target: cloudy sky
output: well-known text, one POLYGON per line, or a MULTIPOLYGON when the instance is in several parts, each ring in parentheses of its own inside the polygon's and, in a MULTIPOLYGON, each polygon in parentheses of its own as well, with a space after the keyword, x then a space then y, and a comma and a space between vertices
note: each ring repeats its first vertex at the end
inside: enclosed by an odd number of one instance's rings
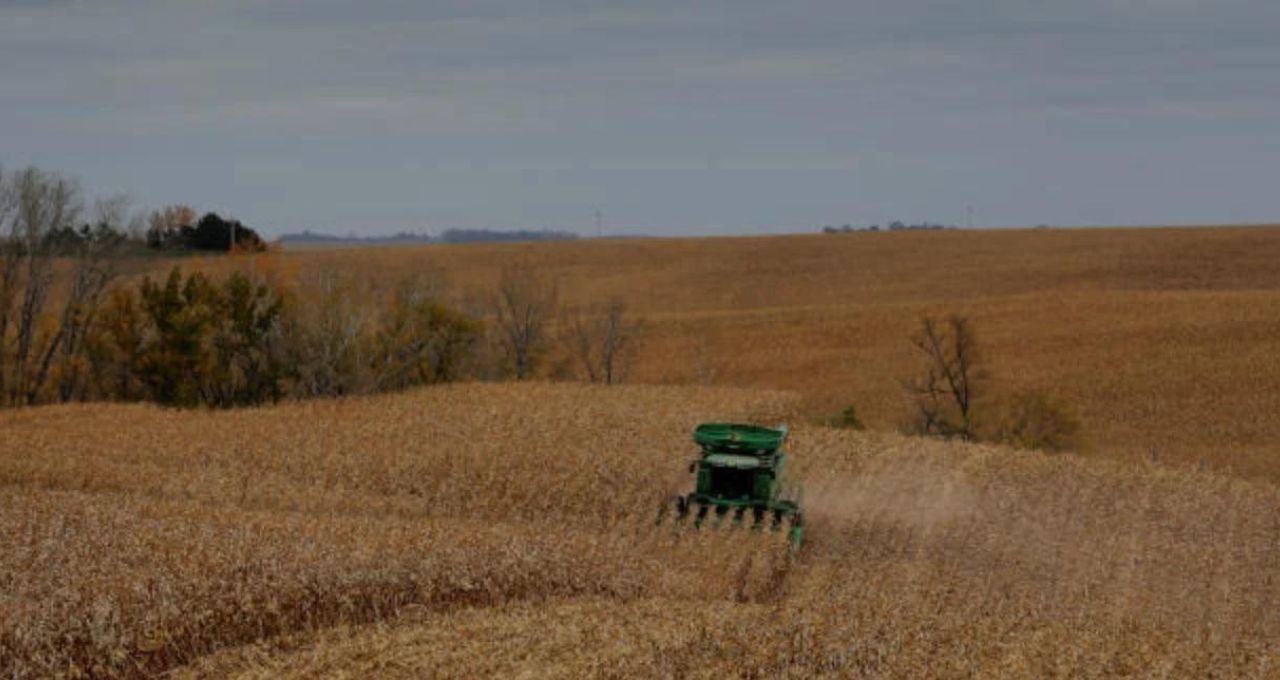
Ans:
POLYGON ((810 230, 824 224, 924 221, 964 223, 968 205, 981 225, 1093 225, 1280 221, 1280 3, 1273 0, 847 0, 824 2, 641 0, 615 2, 447 0, 0 0, 0 164, 7 168, 31 164, 73 175, 94 192, 126 192, 145 206, 177 202, 229 213, 272 234, 305 228, 370 234, 455 227, 548 227, 590 232, 598 209, 609 231, 715 234, 810 230))

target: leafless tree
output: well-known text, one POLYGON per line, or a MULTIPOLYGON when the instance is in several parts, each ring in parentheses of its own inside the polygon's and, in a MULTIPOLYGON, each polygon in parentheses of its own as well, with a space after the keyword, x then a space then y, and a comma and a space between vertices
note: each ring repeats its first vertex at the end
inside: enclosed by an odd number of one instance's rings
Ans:
POLYGON ((1 316, 0 325, 0 356, 3 360, 0 373, 7 373, 2 388, 6 402, 14 405, 30 402, 40 386, 42 355, 52 338, 40 336, 40 322, 54 278, 54 254, 51 233, 73 231, 83 207, 78 187, 68 179, 33 168, 27 168, 7 178, 7 192, 11 192, 14 203, 6 231, 5 273, 0 294, 1 316), (8 333, 11 326, 13 330, 12 340, 8 333))
POLYGON ((495 328, 500 346, 510 369, 518 381, 531 377, 537 369, 549 343, 549 329, 558 304, 558 287, 555 281, 542 275, 530 264, 524 263, 505 267, 501 274, 494 308, 495 328))
POLYGON ((89 224, 80 224, 83 204, 77 184, 63 176, 29 168, 0 177, 0 404, 26 405, 50 396, 66 400, 82 395, 85 381, 85 344, 88 330, 115 272, 128 221, 128 201, 121 197, 98 201, 89 224))
POLYGON ((577 362, 589 381, 612 384, 624 381, 631 366, 643 329, 643 321, 629 317, 625 302, 618 297, 606 304, 577 310, 569 317, 567 325, 571 349, 577 362))
POLYGON ((9 362, 9 329, 13 317, 15 300, 19 290, 21 279, 21 264, 25 252, 18 232, 20 223, 15 219, 18 203, 16 178, 12 175, 6 175, 0 168, 0 405, 6 402, 9 362))
POLYGON ((356 289, 357 283, 333 270, 321 269, 300 281, 309 298, 311 304, 288 304, 282 320, 283 343, 286 348, 292 375, 291 392, 300 397, 334 396, 372 391, 374 381, 367 368, 369 361, 368 339, 374 332, 377 325, 373 305, 360 304, 356 289))
POLYGON ((927 317, 921 319, 921 327, 911 340, 912 344, 925 358, 923 369, 918 378, 906 382, 905 386, 912 399, 916 412, 913 427, 920 433, 973 441, 977 435, 975 406, 982 393, 985 377, 972 324, 964 316, 952 315, 943 320, 927 317))
POLYGON ((400 280, 370 280, 331 268, 324 268, 303 274, 298 284, 305 291, 283 308, 280 326, 280 344, 289 368, 287 390, 296 397, 336 396, 402 389, 414 385, 460 379, 470 368, 471 354, 480 332, 480 322, 444 303, 446 284, 440 272, 420 271, 400 280))
POLYGON ((93 222, 85 227, 69 255, 72 262, 70 287, 60 316, 58 328, 47 345, 27 395, 28 403, 33 402, 49 376, 50 367, 57 362, 57 393, 62 402, 83 396, 85 375, 84 357, 87 332, 92 325, 109 286, 118 273, 119 260, 129 222, 129 202, 125 197, 119 196, 98 201, 95 206, 93 222))
POLYGON ((151 247, 158 248, 173 246, 177 241, 182 229, 195 226, 197 218, 195 210, 189 206, 182 204, 176 204, 152 212, 147 219, 146 240, 151 247))

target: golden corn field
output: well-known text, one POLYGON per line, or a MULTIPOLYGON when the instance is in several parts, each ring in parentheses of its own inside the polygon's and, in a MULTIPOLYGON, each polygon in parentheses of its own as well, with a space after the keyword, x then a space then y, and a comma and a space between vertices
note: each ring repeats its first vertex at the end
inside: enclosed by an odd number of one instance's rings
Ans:
POLYGON ((277 252, 254 257, 184 259, 184 268, 239 269, 289 282, 312 308, 331 304, 308 281, 358 281, 341 305, 375 307, 395 281, 415 275, 459 310, 481 310, 505 266, 521 262, 557 282, 566 309, 620 298, 644 321, 644 338, 626 386, 555 382, 450 384, 404 392, 216 412, 118 404, 48 406, 0 412, 0 678, 554 677, 1195 678, 1280 677, 1280 228, 1199 229, 893 233, 720 239, 602 241, 277 252), (1086 451, 1057 455, 907 437, 894 433, 909 411, 901 381, 919 366, 908 340, 921 315, 956 312, 972 318, 997 389, 1040 389, 1069 401, 1083 421, 1086 451), (662 500, 690 486, 691 428, 708 419, 793 423, 789 462, 804 482, 808 526, 803 550, 793 555, 777 535, 732 530, 693 532, 653 523, 662 500), (834 430, 818 424, 852 403, 870 431, 834 430))
MULTIPOLYGON (((1080 413, 1091 456, 1211 467, 1240 476, 1280 480, 1280 316, 1280 228, 1108 229, 910 232, 702 239, 655 239, 290 251, 248 262, 305 282, 313 272, 331 270, 373 281, 391 281, 410 274, 430 276, 464 307, 492 291, 504 265, 525 261, 559 282, 562 305, 573 306, 621 298, 647 323, 631 381, 779 389, 799 393, 802 418, 826 418, 852 404, 870 428, 896 431, 908 410, 900 381, 918 368, 918 357, 907 341, 923 314, 962 313, 973 319, 996 386, 1003 391, 1042 390, 1064 397, 1080 413)), ((208 266, 228 266, 215 258, 208 266)))
POLYGON ((1280 677, 1280 490, 1268 483, 1177 467, 1059 456, 801 425, 792 436, 791 455, 807 485, 808 539, 794 558, 774 535, 730 530, 694 533, 653 526, 657 503, 687 482, 688 430, 703 419, 794 420, 802 401, 786 393, 701 387, 460 384, 387 395, 216 413, 118 405, 57 406, 0 413, 0 677, 488 677, 1280 677))

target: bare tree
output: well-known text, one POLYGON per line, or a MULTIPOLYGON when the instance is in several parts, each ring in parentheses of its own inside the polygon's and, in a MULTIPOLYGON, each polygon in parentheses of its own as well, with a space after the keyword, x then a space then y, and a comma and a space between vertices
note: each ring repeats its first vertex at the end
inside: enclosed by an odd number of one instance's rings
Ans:
POLYGON ((146 242, 153 248, 171 247, 177 243, 183 228, 190 228, 196 224, 197 218, 195 210, 189 206, 181 204, 176 204, 154 211, 147 218, 146 242))
POLYGON ((65 400, 84 395, 87 331, 111 280, 115 277, 117 257, 124 246, 129 203, 122 197, 98 201, 90 224, 78 224, 84 208, 77 185, 65 177, 30 168, 0 178, 0 403, 17 406, 34 403, 52 395, 65 400), (56 386, 56 394, 48 394, 50 385, 56 386), (46 309, 56 302, 61 308, 46 309))
POLYGON ((494 306, 495 325, 499 343, 509 367, 517 380, 523 380, 533 375, 547 349, 550 323, 554 316, 558 301, 558 287, 555 281, 540 275, 535 268, 526 263, 509 266, 503 269, 494 306))
POLYGON ((0 372, 7 372, 4 382, 4 400, 11 404, 31 403, 42 379, 40 367, 44 350, 54 339, 39 333, 41 317, 48 299, 54 276, 53 233, 75 233, 75 224, 82 209, 78 187, 71 181, 55 174, 47 174, 35 168, 28 168, 7 178, 14 205, 10 215, 6 241, 4 289, 0 294, 0 305, 4 305, 2 327, 5 339, 0 344, 0 372), (12 340, 7 338, 10 325, 14 330, 12 340))
POLYGON ((377 328, 376 305, 360 304, 360 293, 372 297, 374 293, 360 289, 360 283, 331 269, 322 269, 304 277, 301 284, 309 297, 309 304, 298 303, 287 305, 282 321, 283 343, 287 350, 292 376, 292 390, 295 395, 305 397, 346 395, 372 391, 374 381, 367 367, 370 362, 368 339, 377 328))
POLYGON ((981 368, 981 359, 971 322, 963 316, 953 315, 943 320, 927 317, 922 319, 920 329, 911 339, 912 345, 926 358, 920 377, 905 383, 916 410, 914 428, 921 433, 973 441, 977 436, 975 405, 983 391, 985 375, 981 368))
POLYGON ((69 255, 72 262, 71 281, 57 329, 45 350, 35 377, 28 388, 27 403, 35 401, 48 376, 56 356, 58 398, 65 402, 77 397, 83 398, 85 383, 85 342, 88 330, 93 323, 109 285, 118 273, 119 257, 124 246, 129 222, 129 202, 124 196, 119 196, 98 201, 95 205, 93 222, 83 228, 69 255))
POLYGON ((6 402, 9 361, 9 328, 13 317, 15 300, 21 284, 21 264, 25 251, 19 235, 19 222, 15 218, 18 203, 16 178, 12 175, 6 175, 0 169, 0 405, 6 402))
POLYGON ((589 381, 612 384, 624 381, 631 366, 643 328, 643 321, 628 316, 625 302, 619 298, 613 298, 608 304, 578 310, 569 317, 567 324, 571 349, 575 358, 589 381))

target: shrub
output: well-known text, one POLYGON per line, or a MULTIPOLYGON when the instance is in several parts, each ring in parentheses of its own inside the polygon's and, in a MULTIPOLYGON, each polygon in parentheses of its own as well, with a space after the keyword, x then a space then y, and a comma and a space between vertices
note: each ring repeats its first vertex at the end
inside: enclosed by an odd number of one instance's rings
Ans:
POLYGON ((997 409, 991 432, 986 438, 1019 448, 1059 452, 1077 450, 1083 445, 1081 420, 1067 402, 1041 391, 1024 391, 1003 399, 997 409))
POLYGON ((402 285, 396 292, 385 318, 374 339, 375 352, 373 360, 378 370, 377 387, 379 391, 401 390, 410 386, 452 381, 463 375, 473 348, 478 342, 482 329, 480 322, 446 306, 413 285, 402 285))
POLYGON ((854 405, 850 404, 843 409, 839 414, 828 419, 827 425, 835 428, 855 430, 860 431, 865 429, 865 425, 856 414, 856 410, 854 405))

